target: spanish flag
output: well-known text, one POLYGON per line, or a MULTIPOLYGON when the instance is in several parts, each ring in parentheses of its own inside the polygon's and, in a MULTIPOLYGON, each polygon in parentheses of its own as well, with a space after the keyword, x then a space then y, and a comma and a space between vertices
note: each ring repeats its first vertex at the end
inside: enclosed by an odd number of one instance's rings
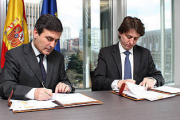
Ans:
POLYGON ((5 55, 6 51, 7 51, 18 46, 22 45, 23 43, 27 43, 29 42, 28 31, 26 19, 24 5, 24 1, 22 0, 9 0, 8 9, 7 13, 6 20, 4 27, 3 36, 2 50, 1 55, 1 68, 5 67, 4 66, 5 59, 5 55))

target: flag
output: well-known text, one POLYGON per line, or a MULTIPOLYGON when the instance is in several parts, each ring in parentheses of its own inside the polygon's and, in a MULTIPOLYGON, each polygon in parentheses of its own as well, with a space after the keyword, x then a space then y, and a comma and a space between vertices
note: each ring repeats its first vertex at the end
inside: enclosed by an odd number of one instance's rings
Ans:
POLYGON ((6 17, 6 19, 3 32, 3 41, 2 45, 1 60, 1 68, 5 67, 4 66, 5 58, 5 53, 9 50, 18 46, 22 45, 24 43, 29 43, 28 31, 26 19, 24 5, 24 1, 22 0, 9 0, 8 9, 6 17))
MULTIPOLYGON (((57 7, 56 0, 43 0, 42 8, 41 15, 45 14, 49 14, 53 15, 57 17, 57 7)), ((54 49, 58 51, 59 53, 60 51, 60 47, 59 40, 58 42, 54 49)))

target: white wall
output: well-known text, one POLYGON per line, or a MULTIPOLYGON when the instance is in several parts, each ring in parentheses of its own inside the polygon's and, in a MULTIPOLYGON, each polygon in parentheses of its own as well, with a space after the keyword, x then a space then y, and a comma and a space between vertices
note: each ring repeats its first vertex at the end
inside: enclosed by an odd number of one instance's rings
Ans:
POLYGON ((175 85, 180 85, 180 0, 174 0, 174 9, 173 7, 174 11, 174 53, 175 51, 174 58, 174 66, 175 64, 174 69, 174 75, 175 85))

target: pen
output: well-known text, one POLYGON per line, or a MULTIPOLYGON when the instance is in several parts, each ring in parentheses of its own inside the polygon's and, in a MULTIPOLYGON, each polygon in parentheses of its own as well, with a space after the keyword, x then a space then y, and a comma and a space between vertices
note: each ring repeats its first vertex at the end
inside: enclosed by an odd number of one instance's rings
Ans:
POLYGON ((42 83, 43 88, 45 88, 44 81, 42 83))
MULTIPOLYGON (((43 88, 46 88, 44 84, 44 80, 42 83, 43 88)), ((52 95, 49 94, 45 91, 46 94, 50 96, 52 95)))

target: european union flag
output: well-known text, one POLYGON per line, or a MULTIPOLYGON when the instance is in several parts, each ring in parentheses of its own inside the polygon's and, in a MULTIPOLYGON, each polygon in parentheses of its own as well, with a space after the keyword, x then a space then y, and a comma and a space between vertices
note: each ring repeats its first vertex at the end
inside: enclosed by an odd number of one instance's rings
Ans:
MULTIPOLYGON (((51 14, 57 17, 57 7, 56 0, 43 0, 42 8, 41 15, 46 14, 51 14)), ((58 42, 54 49, 60 52, 60 47, 59 40, 58 42)))

